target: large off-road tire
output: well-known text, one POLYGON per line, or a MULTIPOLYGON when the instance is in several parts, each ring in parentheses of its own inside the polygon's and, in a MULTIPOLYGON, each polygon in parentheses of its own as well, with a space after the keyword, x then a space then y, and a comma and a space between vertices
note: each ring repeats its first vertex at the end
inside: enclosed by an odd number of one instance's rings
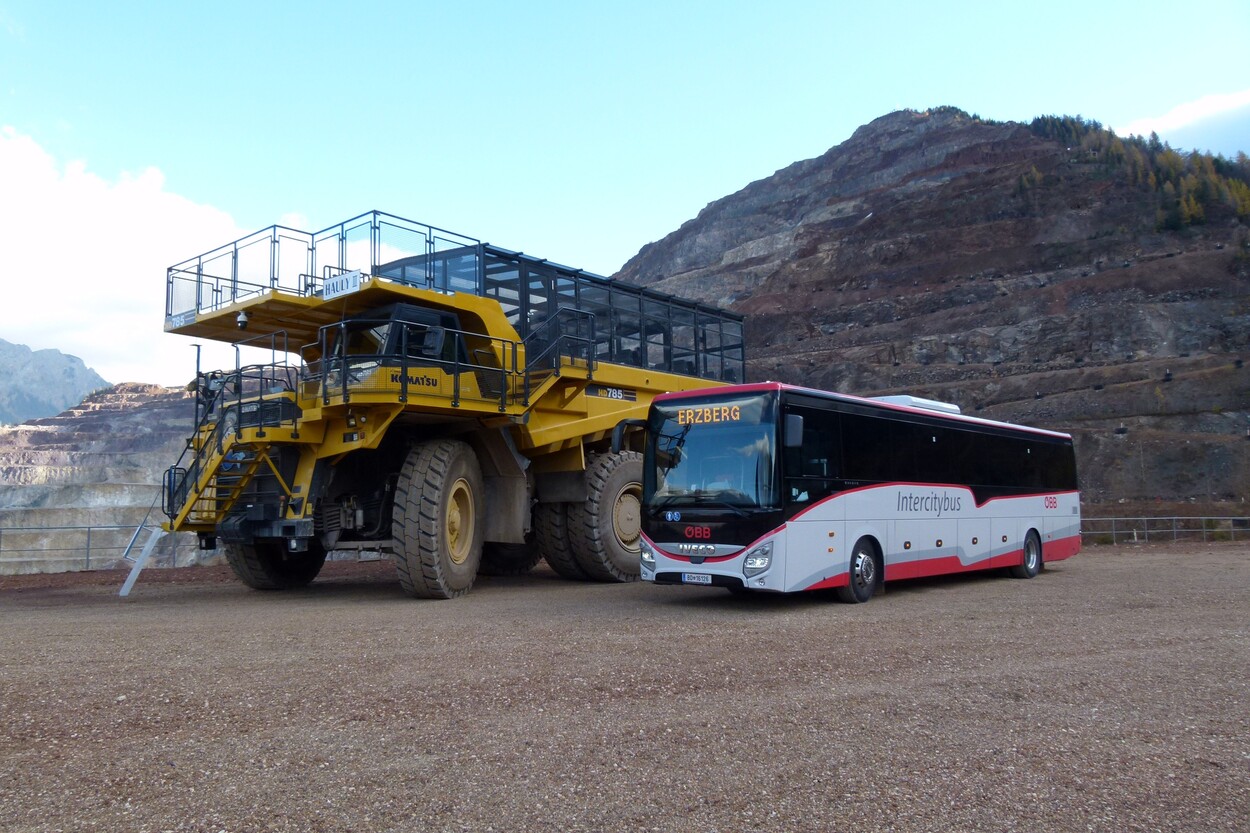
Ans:
POLYGON ((866 537, 856 542, 851 555, 849 569, 849 584, 836 589, 836 594, 841 601, 848 603, 864 603, 869 601, 884 577, 884 573, 882 560, 873 541, 866 537))
POLYGON ((523 544, 487 542, 483 545, 482 556, 478 571, 479 575, 498 576, 516 576, 525 574, 531 571, 543 557, 534 539, 535 535, 531 534, 523 544))
POLYGON ((1026 536, 1023 549, 1021 563, 1010 568, 1011 575, 1016 578, 1028 579, 1037 575, 1044 567, 1042 548, 1040 538, 1035 530, 1029 530, 1026 536))
POLYGON ((550 567, 564 579, 585 581, 589 578, 579 565, 569 542, 567 503, 538 503, 534 509, 534 529, 537 548, 550 567))
POLYGON ((446 599, 464 595, 472 586, 481 561, 485 516, 483 480, 475 453, 466 443, 454 440, 437 440, 419 444, 411 448, 398 477, 392 515, 392 543, 401 585, 413 597, 446 599))
POLYGON ((229 543, 224 545, 226 558, 237 577, 245 584, 253 589, 269 591, 294 589, 306 586, 317 577, 326 559, 326 551, 316 539, 309 542, 308 550, 301 552, 288 552, 281 541, 258 541, 250 543, 229 543))
POLYGON ((632 451, 624 451, 618 454, 601 454, 592 458, 586 471, 587 499, 583 504, 571 504, 569 510, 569 540, 578 563, 587 576, 594 580, 624 582, 638 580, 640 573, 640 545, 642 502, 642 455, 632 451))

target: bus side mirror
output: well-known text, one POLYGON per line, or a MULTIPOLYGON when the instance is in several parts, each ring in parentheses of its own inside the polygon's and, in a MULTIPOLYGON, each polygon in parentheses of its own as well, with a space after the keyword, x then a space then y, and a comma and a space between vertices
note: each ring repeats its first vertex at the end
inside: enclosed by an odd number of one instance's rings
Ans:
POLYGON ((786 448, 798 448, 803 446, 804 419, 802 415, 790 413, 785 415, 784 422, 784 439, 783 446, 786 448))
POLYGON ((627 419, 619 422, 613 431, 611 442, 611 452, 616 455, 622 450, 625 432, 632 427, 641 428, 645 428, 647 424, 646 420, 642 419, 627 419))

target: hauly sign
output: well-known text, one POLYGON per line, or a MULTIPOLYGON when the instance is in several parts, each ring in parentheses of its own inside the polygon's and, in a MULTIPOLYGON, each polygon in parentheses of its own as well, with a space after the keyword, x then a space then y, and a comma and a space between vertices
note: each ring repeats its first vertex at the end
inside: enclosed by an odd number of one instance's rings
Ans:
POLYGON ((332 299, 359 291, 363 275, 359 269, 328 278, 324 282, 321 295, 324 300, 332 299))

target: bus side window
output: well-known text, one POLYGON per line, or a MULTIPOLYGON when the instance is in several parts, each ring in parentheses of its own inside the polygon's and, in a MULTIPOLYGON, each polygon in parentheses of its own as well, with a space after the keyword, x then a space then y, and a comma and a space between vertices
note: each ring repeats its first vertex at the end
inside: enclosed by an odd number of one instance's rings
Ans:
POLYGON ((787 491, 791 502, 803 503, 824 498, 833 493, 837 487, 835 482, 840 476, 840 434, 839 415, 834 412, 797 408, 793 411, 802 415, 804 420, 803 443, 801 447, 789 447, 784 449, 784 461, 787 491))

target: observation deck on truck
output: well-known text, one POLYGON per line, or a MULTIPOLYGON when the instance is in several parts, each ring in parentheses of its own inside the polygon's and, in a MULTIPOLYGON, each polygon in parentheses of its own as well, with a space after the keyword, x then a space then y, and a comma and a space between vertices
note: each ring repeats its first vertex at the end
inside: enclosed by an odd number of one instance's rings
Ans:
POLYGON ((167 269, 165 331, 282 352, 300 352, 308 369, 346 347, 351 334, 333 331, 350 319, 365 320, 389 303, 406 302, 456 313, 459 325, 443 327, 456 346, 432 351, 423 334, 411 333, 413 356, 417 344, 454 362, 478 367, 477 356, 492 355, 479 366, 502 373, 504 387, 516 390, 519 377, 543 369, 559 372, 562 365, 578 364, 591 374, 602 363, 731 383, 744 381, 745 364, 742 315, 617 281, 374 210, 315 233, 274 225, 167 269), (496 302, 483 304, 465 296, 496 302))

